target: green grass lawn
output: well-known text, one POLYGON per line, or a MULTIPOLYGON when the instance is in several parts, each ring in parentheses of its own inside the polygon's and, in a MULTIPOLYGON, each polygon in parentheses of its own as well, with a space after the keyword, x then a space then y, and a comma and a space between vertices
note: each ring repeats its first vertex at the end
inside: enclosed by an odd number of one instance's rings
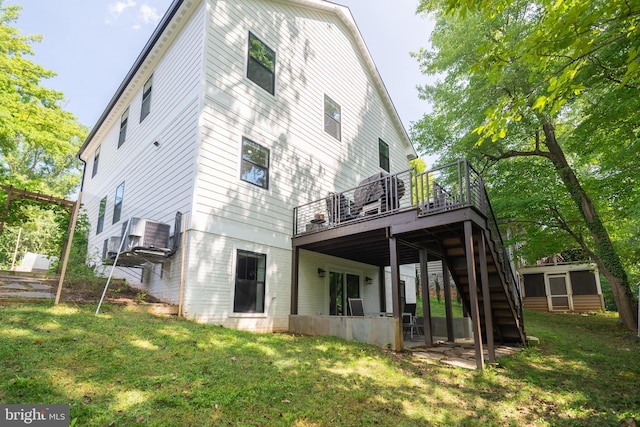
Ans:
POLYGON ((595 426, 620 425, 630 419, 640 423, 640 345, 632 334, 619 326, 614 315, 606 314, 591 316, 526 313, 526 330, 541 339, 540 345, 500 361, 499 366, 481 373, 449 367, 401 353, 327 337, 309 337, 280 334, 254 334, 133 312, 105 303, 100 315, 94 316, 95 305, 67 305, 25 304, 0 307, 1 342, 0 349, 0 403, 69 403, 76 425, 118 426, 143 425, 166 426, 460 426, 512 425, 595 426))

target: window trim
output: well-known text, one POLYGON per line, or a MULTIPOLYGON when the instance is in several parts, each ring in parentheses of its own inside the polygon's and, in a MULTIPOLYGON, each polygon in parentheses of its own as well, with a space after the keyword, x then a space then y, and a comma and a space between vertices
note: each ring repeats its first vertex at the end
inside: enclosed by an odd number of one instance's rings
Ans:
POLYGON ((266 147, 244 136, 241 143, 240 174, 240 179, 251 184, 263 189, 268 190, 270 182, 269 176, 270 168, 270 150, 266 147), (257 183, 247 179, 243 178, 243 165, 246 163, 265 171, 265 185, 261 185, 257 183), (245 143, 256 145, 258 149, 266 151, 266 165, 259 164, 248 158, 245 158, 245 143))
POLYGON ((142 99, 141 108, 140 119, 140 123, 150 114, 152 93, 153 85, 153 73, 145 83, 143 87, 142 99))
POLYGON ((94 156, 92 168, 92 179, 97 174, 99 165, 100 150, 101 146, 99 145, 96 149, 94 156))
POLYGON ((121 117, 120 128, 118 143, 117 147, 120 148, 121 144, 122 146, 126 140, 127 129, 128 125, 129 111, 129 107, 127 107, 127 108, 121 117))
POLYGON ((104 196, 100 201, 98 213, 97 223, 96 230, 96 235, 101 234, 104 229, 104 220, 106 215, 107 197, 108 196, 104 196))
POLYGON ((115 224, 120 221, 122 212, 122 208, 124 195, 125 182, 124 181, 117 186, 115 194, 113 215, 112 224, 115 224))
POLYGON ((339 141, 341 141, 342 133, 341 127, 342 119, 341 107, 339 104, 326 94, 324 94, 324 109, 323 107, 324 115, 324 129, 326 133, 327 133, 339 141), (329 105, 337 110, 337 118, 329 113, 327 107, 329 105), (328 130, 330 129, 326 124, 331 123, 335 124, 335 128, 337 133, 336 135, 328 130))
MULTIPOLYGON (((235 248, 234 259, 233 292, 233 296, 231 300, 231 314, 237 316, 264 316, 267 312, 266 296, 267 268, 267 253, 261 253, 239 248, 235 248), (261 310, 257 309, 253 311, 236 311, 237 302, 236 298, 239 294, 237 289, 240 280, 247 282, 256 282, 249 285, 256 285, 256 300, 252 302, 257 308, 260 298, 258 294, 261 290, 262 305, 261 310), (263 281, 257 280, 239 279, 238 274, 238 270, 240 266, 240 261, 242 254, 259 260, 262 259, 264 264, 264 270, 262 273, 263 281)), ((256 270, 260 269, 260 262, 256 261, 256 270)), ((260 275, 258 272, 258 278, 260 275)))
POLYGON ((246 77, 251 81, 272 95, 275 95, 276 87, 276 63, 277 58, 276 51, 270 47, 263 41, 250 31, 248 32, 246 77), (252 51, 251 47, 253 38, 257 41, 273 55, 273 64, 271 69, 262 61, 258 58, 251 55, 252 51), (253 69, 251 64, 254 64, 265 71, 269 73, 271 77, 270 82, 270 87, 263 86, 258 80, 253 78, 254 74, 249 72, 253 69))
POLYGON ((390 156, 389 145, 379 137, 378 146, 379 144, 379 166, 387 172, 390 172, 390 156), (382 152, 386 149, 386 153, 382 152))

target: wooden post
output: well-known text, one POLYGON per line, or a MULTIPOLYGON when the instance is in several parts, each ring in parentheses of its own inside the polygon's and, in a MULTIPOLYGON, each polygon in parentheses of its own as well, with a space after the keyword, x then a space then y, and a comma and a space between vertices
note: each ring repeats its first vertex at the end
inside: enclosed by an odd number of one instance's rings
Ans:
POLYGON ((389 238, 390 260, 391 277, 392 295, 393 315, 396 325, 394 348, 395 351, 401 351, 403 347, 403 333, 402 310, 400 298, 400 277, 399 270, 398 247, 397 239, 393 236, 389 238))
POLYGON ((291 284, 291 288, 290 315, 298 315, 298 303, 299 281, 299 263, 300 249, 296 246, 294 246, 292 252, 292 267, 291 284))
POLYGON ((63 256, 62 268, 60 272, 60 276, 54 304, 58 305, 60 300, 61 292, 66 273, 70 252, 71 251, 74 234, 80 207, 81 206, 82 192, 80 192, 76 201, 73 207, 70 223, 69 231, 68 236, 68 240, 65 246, 65 250, 63 256))
POLYGON ((494 339, 492 314, 491 297, 490 293, 488 273, 486 253, 486 238, 484 232, 481 232, 478 244, 482 291, 485 322, 485 328, 487 339, 487 345, 489 360, 489 364, 495 364, 495 358, 494 339))
POLYGON ((454 342, 455 338, 453 318, 452 304, 451 297, 451 289, 449 273, 448 266, 447 267, 443 261, 443 282, 445 301, 445 309, 447 336, 447 342, 454 342))
POLYGON ((474 249, 472 229, 472 225, 471 221, 464 221, 464 233, 466 253, 467 269, 469 288, 471 313, 474 336, 476 362, 478 370, 484 370, 484 359, 481 329, 479 314, 477 281, 476 277, 474 249))
POLYGON ((419 249, 420 273, 420 281, 422 292, 423 316, 423 327, 425 344, 428 348, 433 346, 433 341, 431 325, 430 296, 429 293, 428 270, 428 257, 426 249, 419 249))
POLYGON ((21 237, 22 227, 20 227, 16 241, 15 247, 12 259, 11 270, 11 271, 15 271, 15 265, 17 257, 17 254, 19 246, 20 239, 21 237))

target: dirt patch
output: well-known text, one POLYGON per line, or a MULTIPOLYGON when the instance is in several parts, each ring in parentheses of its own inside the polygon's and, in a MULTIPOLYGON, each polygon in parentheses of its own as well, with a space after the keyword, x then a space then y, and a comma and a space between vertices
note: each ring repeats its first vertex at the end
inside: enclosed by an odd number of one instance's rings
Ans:
MULTIPOLYGON (((122 281, 116 281, 110 283, 104 298, 104 301, 119 303, 138 303, 142 302, 153 303, 159 303, 164 302, 141 290, 131 286, 122 281)), ((104 291, 105 283, 95 284, 80 282, 79 283, 63 284, 60 301, 64 302, 88 303, 99 301, 104 291)))
MULTIPOLYGON (((0 272, 0 299, 21 301, 54 299, 58 288, 59 278, 53 275, 43 274, 33 274, 9 272, 0 272)), ((106 280, 78 281, 64 282, 60 298, 60 302, 88 303, 97 303, 101 297, 106 284, 106 280)), ((159 303, 164 302, 143 291, 131 286, 121 280, 112 280, 106 292, 104 301, 129 304, 144 303, 159 303)))

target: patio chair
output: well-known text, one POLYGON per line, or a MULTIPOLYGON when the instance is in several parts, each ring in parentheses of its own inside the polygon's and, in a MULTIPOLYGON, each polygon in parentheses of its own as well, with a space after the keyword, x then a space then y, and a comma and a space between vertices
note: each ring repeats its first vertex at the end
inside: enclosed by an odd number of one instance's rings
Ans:
POLYGON ((361 298, 348 298, 348 300, 351 316, 365 316, 364 311, 363 302, 361 298))
POLYGON ((403 311, 402 316, 404 336, 408 333, 410 334, 410 339, 413 340, 414 333, 419 336, 422 329, 422 326, 417 322, 416 313, 416 303, 405 303, 403 311))

